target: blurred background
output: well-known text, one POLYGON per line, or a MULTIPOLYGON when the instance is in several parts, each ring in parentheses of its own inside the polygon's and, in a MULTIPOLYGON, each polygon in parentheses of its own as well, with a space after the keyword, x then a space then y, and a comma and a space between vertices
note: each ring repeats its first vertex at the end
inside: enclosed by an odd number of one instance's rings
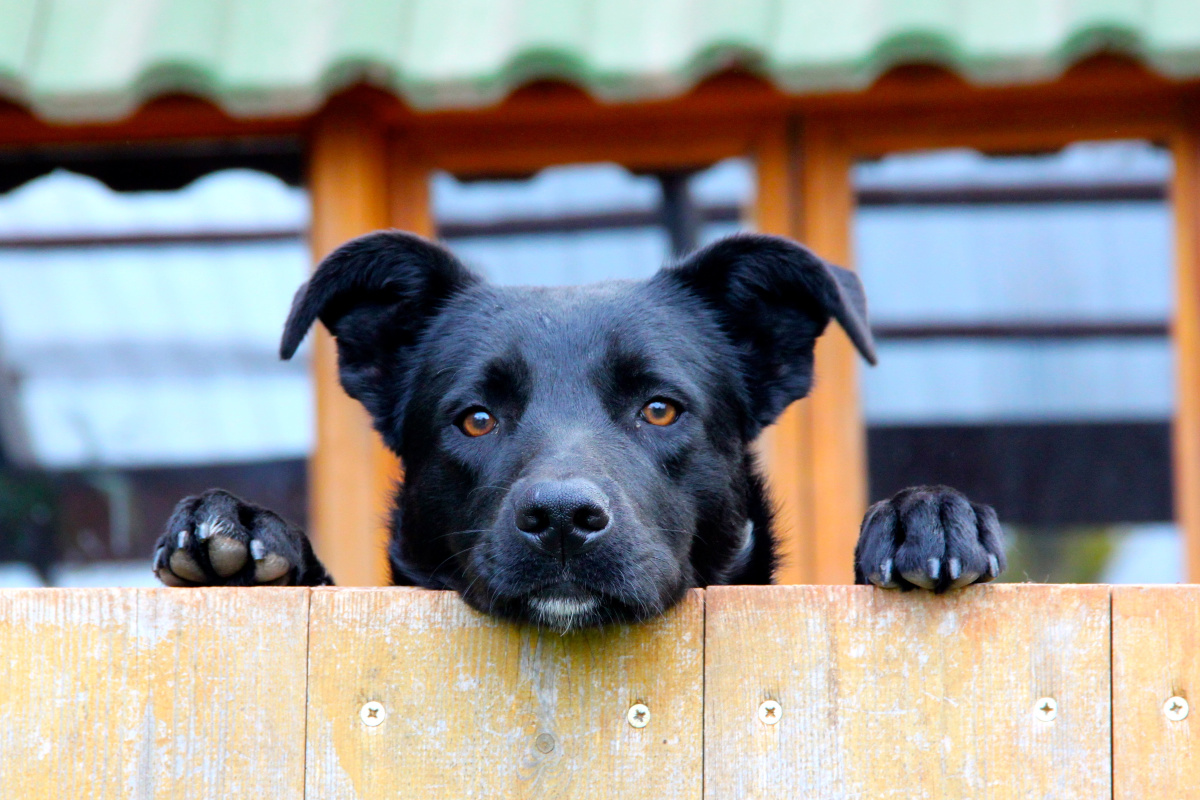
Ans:
MULTIPOLYGON (((0 586, 154 585, 149 554, 173 506, 184 495, 220 486, 306 525, 314 502, 310 469, 319 427, 311 337, 290 363, 277 359, 279 336, 292 296, 322 252, 314 252, 313 147, 322 129, 359 136, 358 123, 315 124, 341 97, 365 95, 384 135, 401 139, 427 114, 446 114, 424 134, 431 143, 463 119, 475 126, 446 145, 463 152, 546 148, 538 169, 446 171, 433 155, 422 178, 432 230, 473 267, 500 284, 566 284, 646 277, 677 256, 727 233, 755 229, 762 171, 752 154, 630 169, 608 160, 564 161, 540 119, 576 105, 583 140, 592 119, 611 137, 623 108, 650 107, 660 128, 676 124, 671 100, 733 125, 749 114, 803 124, 844 101, 868 116, 872 107, 945 113, 1026 102, 1020 92, 1046 85, 1117 119, 1105 87, 1119 85, 1128 107, 1158 114, 1200 78, 1200 35, 1167 48, 1151 35, 1174 20, 1115 3, 1021 2, 1042 27, 1027 48, 1025 11, 995 12, 998 39, 975 52, 985 0, 918 14, 902 3, 848 3, 846 12, 801 0, 754 5, 752 14, 735 3, 565 3, 552 14, 544 3, 374 2, 291 13, 255 0, 205 28, 201 4, 156 0, 135 11, 116 1, 56 12, 41 0, 0 11, 0 112, 0 586), (517 122, 488 123, 495 109, 520 108, 517 122)), ((1091 126, 1066 148, 899 149, 850 164, 849 259, 866 285, 881 363, 857 373, 869 501, 916 483, 948 483, 998 509, 1012 550, 1009 581, 1177 583, 1187 577, 1172 465, 1180 370, 1172 324, 1178 310, 1173 150, 1157 137, 1088 139, 1091 126)), ((1057 94, 1012 123, 1035 127, 1057 94)))
MULTIPOLYGON (((890 156, 855 166, 854 249, 871 305, 881 364, 862 375, 872 500, 918 482, 946 482, 998 507, 1014 551, 1010 580, 1169 582, 1182 580, 1181 545, 1172 519, 1169 429, 1174 393, 1171 343, 1171 219, 1165 196, 1172 169, 1170 154, 1144 141, 1079 143, 1054 154, 999 157, 957 149, 890 156)), ((223 169, 167 191, 114 190, 95 179, 60 168, 0 194, 0 581, 5 585, 152 584, 146 559, 175 501, 187 494, 218 485, 305 522, 306 467, 315 428, 308 349, 290 363, 277 360, 278 339, 291 298, 313 261, 306 243, 309 204, 296 166, 271 172, 223 169)), ((688 173, 634 174, 612 163, 552 167, 523 180, 458 180, 444 172, 432 176, 431 195, 439 233, 468 263, 501 284, 564 284, 649 276, 677 253, 745 228, 756 184, 748 161, 731 159, 688 173)))

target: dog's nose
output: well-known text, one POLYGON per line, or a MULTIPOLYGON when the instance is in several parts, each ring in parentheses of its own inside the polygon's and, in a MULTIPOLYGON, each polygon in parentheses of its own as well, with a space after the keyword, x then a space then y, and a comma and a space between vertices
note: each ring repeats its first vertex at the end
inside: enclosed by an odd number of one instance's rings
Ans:
POLYGON ((560 481, 542 481, 529 486, 521 493, 515 504, 516 527, 537 546, 565 560, 578 553, 607 530, 610 520, 606 498, 600 488, 585 480, 576 479, 560 481))

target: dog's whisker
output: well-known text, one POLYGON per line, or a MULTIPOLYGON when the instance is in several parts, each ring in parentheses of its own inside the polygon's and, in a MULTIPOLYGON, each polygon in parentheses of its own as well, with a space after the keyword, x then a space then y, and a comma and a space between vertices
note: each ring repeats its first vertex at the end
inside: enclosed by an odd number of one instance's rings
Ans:
POLYGON ((506 485, 498 484, 489 484, 476 487, 468 492, 467 496, 469 497, 473 494, 480 491, 488 489, 492 489, 503 492, 507 492, 511 488, 511 484, 506 485))
POLYGON ((447 537, 470 534, 482 534, 488 532, 488 529, 466 529, 468 530, 453 531, 433 537, 428 540, 431 543, 447 537))
POLYGON ((483 542, 479 542, 471 546, 453 553, 441 562, 430 571, 430 576, 435 575, 440 568, 449 561, 459 556, 466 555, 484 544, 483 542))

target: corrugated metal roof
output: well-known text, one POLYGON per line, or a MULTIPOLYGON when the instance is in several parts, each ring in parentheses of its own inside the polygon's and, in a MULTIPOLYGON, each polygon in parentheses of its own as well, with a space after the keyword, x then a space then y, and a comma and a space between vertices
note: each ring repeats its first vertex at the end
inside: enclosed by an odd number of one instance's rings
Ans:
POLYGON ((29 106, 50 119, 75 120, 117 118, 155 94, 183 91, 208 96, 237 116, 311 112, 330 93, 362 79, 396 93, 417 108, 469 107, 493 102, 529 79, 555 77, 577 83, 604 100, 630 100, 673 95, 732 62, 747 65, 791 93, 863 87, 892 65, 914 61, 941 63, 980 83, 1018 82, 1049 78, 1081 58, 1101 50, 1127 53, 1175 79, 1200 76, 1200 5, 1193 0, 645 0, 108 0, 0 0, 0 95, 29 106))

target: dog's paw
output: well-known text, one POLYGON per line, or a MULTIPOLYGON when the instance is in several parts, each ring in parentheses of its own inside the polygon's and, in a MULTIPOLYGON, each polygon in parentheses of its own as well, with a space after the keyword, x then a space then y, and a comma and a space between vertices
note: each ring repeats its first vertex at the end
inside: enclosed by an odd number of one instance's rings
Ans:
POLYGON ((996 514, 990 506, 971 502, 959 492, 945 486, 926 486, 905 489, 890 499, 873 504, 864 518, 855 555, 856 583, 871 583, 883 588, 902 589, 920 588, 941 592, 975 583, 991 581, 1007 568, 1003 540, 996 514))
POLYGON ((157 543, 153 568, 160 581, 168 586, 227 586, 298 585, 313 558, 305 535, 272 512, 247 503, 224 491, 211 490, 200 495, 186 498, 176 506, 166 530, 157 543))

